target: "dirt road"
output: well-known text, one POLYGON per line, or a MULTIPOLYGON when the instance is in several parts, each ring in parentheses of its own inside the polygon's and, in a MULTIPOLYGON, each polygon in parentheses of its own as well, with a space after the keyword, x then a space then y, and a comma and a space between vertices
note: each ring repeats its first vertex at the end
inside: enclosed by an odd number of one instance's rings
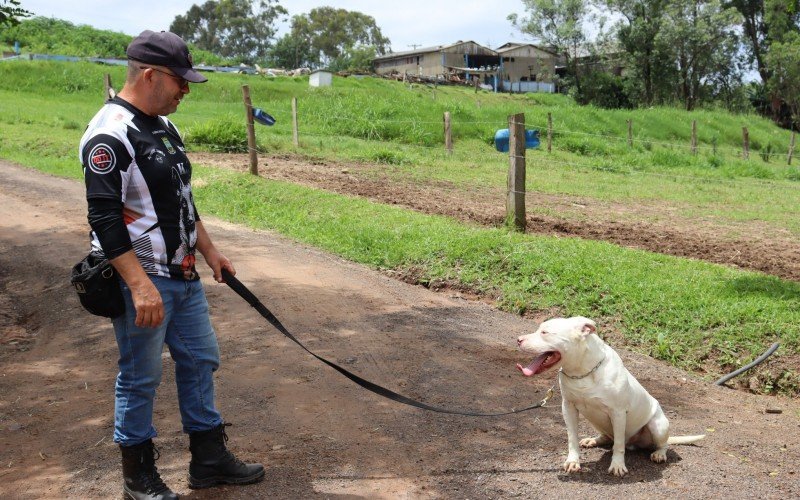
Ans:
MULTIPOLYGON (((188 441, 180 429, 169 356, 156 406, 160 471, 175 491, 192 498, 558 498, 575 497, 788 498, 800 496, 800 404, 790 400, 757 396, 713 386, 651 359, 620 351, 629 368, 663 405, 676 434, 708 433, 708 438, 698 446, 672 447, 666 465, 652 464, 644 452, 628 452, 629 475, 620 480, 607 474, 611 450, 584 451, 582 473, 567 475, 560 470, 567 444, 558 395, 543 409, 507 417, 483 418, 440 415, 403 406, 367 393, 286 340, 225 286, 216 284, 203 273, 224 360, 217 376, 219 408, 230 423, 231 445, 243 459, 263 461, 269 470, 265 482, 247 487, 190 491, 187 486, 188 441)), ((84 314, 67 282, 68 269, 88 248, 85 203, 80 183, 47 176, 0 161, 0 498, 118 498, 120 490, 119 452, 111 439, 116 350, 109 322, 84 314)), ((496 311, 488 306, 406 284, 275 235, 204 218, 219 248, 235 262, 239 276, 308 347, 373 381, 435 405, 483 411, 506 410, 536 402, 555 378, 525 379, 514 369, 515 362, 528 361, 515 350, 514 339, 536 323, 496 311)))

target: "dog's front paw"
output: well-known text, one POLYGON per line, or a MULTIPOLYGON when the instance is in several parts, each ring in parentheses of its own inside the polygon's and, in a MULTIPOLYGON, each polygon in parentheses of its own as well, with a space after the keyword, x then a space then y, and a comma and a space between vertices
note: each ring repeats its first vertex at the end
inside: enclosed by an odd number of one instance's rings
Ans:
POLYGON ((579 461, 575 460, 572 460, 568 459, 564 464, 564 470, 568 473, 581 471, 581 467, 579 461))
POLYGON ((667 460, 666 449, 659 449, 655 451, 650 455, 651 461, 652 461, 656 463, 665 463, 667 460))
POLYGON ((623 460, 616 460, 612 458, 611 464, 608 470, 608 472, 616 476, 621 477, 628 473, 628 471, 625 465, 623 460))
POLYGON ((579 445, 583 448, 593 448, 597 446, 598 442, 596 438, 594 437, 588 437, 590 438, 585 438, 580 441, 579 445))

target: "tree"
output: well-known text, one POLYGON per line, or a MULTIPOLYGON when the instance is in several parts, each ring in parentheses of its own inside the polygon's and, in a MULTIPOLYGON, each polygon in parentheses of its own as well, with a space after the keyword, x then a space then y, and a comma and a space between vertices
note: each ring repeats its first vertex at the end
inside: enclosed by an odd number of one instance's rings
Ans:
POLYGON ((792 32, 783 37, 783 41, 773 43, 766 57, 766 61, 773 73, 768 83, 768 89, 776 95, 780 96, 791 111, 792 125, 796 130, 800 124, 800 33, 792 32))
POLYGON ((382 34, 373 17, 359 12, 329 7, 313 8, 308 14, 293 16, 292 21, 290 35, 295 39, 294 43, 301 47, 310 46, 310 65, 315 66, 328 64, 359 47, 372 47, 376 55, 384 55, 390 47, 390 41, 382 34))
POLYGON ((342 55, 331 61, 329 68, 333 71, 370 72, 372 69, 372 62, 376 56, 375 46, 367 45, 346 49, 342 55))
POLYGON ((310 41, 305 38, 293 36, 288 32, 275 43, 270 53, 271 64, 277 67, 284 68, 292 68, 309 67, 317 59, 312 52, 310 41))
POLYGON ((586 3, 581 0, 522 0, 529 17, 520 19, 517 14, 508 15, 508 19, 517 29, 541 43, 551 47, 564 56, 567 69, 574 81, 577 92, 581 93, 580 79, 578 69, 578 57, 589 54, 585 49, 587 39, 583 27, 588 15, 586 3))
POLYGON ((665 10, 668 0, 605 0, 606 5, 612 12, 623 16, 617 27, 617 34, 621 46, 627 55, 626 61, 628 93, 637 103, 648 106, 665 99, 665 94, 672 94, 675 68, 672 63, 670 53, 671 49, 661 33, 665 20, 665 10))
POLYGON ((739 17, 735 9, 723 7, 720 0, 673 0, 667 7, 665 12, 666 20, 659 36, 665 40, 664 46, 673 48, 672 59, 677 70, 677 96, 687 110, 691 110, 708 95, 713 94, 713 87, 719 78, 725 78, 727 84, 738 75, 737 54, 740 44, 736 29, 739 17))
POLYGON ((762 97, 757 100, 757 108, 777 122, 786 125, 787 105, 784 101, 790 96, 776 95, 777 89, 785 87, 780 83, 772 82, 773 69, 768 61, 772 45, 776 43, 784 43, 787 37, 793 37, 792 33, 800 33, 800 0, 731 0, 726 4, 738 10, 742 17, 742 27, 747 43, 748 54, 751 62, 755 64, 764 86, 762 97))
POLYGON ((0 0, 0 27, 9 26, 13 26, 19 24, 19 19, 33 15, 32 13, 20 7, 20 0, 0 0))
POLYGON ((200 49, 209 51, 224 57, 235 58, 243 62, 251 63, 267 56, 276 33, 275 22, 288 13, 276 0, 261 0, 256 4, 248 0, 209 0, 199 6, 195 3, 184 16, 176 16, 169 29, 200 49), (254 10, 255 5, 259 7, 254 10))

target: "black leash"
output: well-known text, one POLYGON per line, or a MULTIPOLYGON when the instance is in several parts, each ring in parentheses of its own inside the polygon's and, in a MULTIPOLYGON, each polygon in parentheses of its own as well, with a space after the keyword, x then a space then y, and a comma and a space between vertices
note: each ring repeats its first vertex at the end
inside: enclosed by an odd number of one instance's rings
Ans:
POLYGON ((423 409, 440 413, 474 416, 499 416, 519 413, 544 406, 553 393, 552 386, 547 392, 545 398, 538 403, 522 409, 499 413, 485 413, 460 411, 437 407, 422 403, 394 392, 360 377, 309 350, 287 330, 277 318, 265 307, 253 293, 227 270, 222 268, 222 276, 226 284, 261 314, 267 321, 288 338, 314 357, 337 371, 360 386, 374 393, 389 399, 408 405, 423 409))

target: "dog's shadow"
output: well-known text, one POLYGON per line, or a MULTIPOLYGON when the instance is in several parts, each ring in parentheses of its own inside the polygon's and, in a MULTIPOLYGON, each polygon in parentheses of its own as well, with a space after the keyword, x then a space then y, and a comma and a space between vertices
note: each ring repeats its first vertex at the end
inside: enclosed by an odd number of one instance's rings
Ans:
POLYGON ((667 463, 655 463, 650 460, 650 450, 641 449, 633 450, 626 450, 625 457, 625 463, 629 473, 622 477, 614 476, 607 471, 611 464, 612 449, 603 447, 605 451, 601 457, 596 460, 581 458, 581 471, 572 473, 562 472, 558 474, 558 480, 566 482, 582 482, 600 484, 611 484, 649 482, 662 479, 664 469, 682 460, 681 456, 672 448, 667 451, 667 463))

